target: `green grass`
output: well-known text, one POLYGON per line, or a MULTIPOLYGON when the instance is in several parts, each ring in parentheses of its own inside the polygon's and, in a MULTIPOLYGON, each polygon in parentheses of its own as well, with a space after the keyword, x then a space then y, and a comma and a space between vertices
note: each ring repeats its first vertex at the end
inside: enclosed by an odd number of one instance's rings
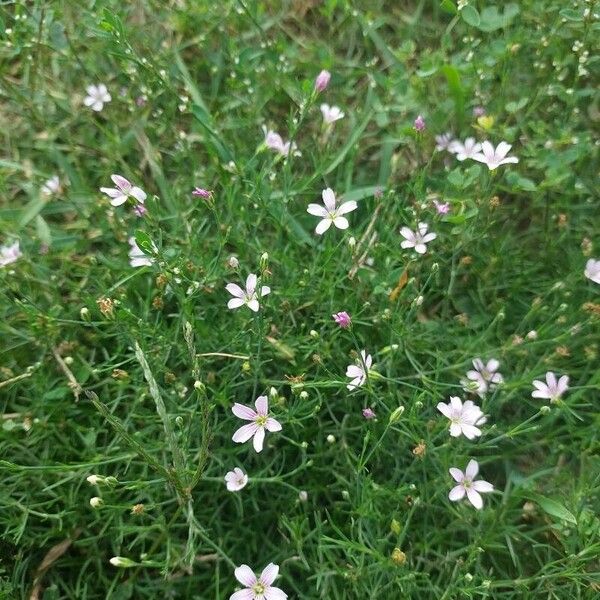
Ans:
POLYGON ((0 128, 4 151, 0 160, 0 246, 19 240, 23 257, 0 270, 0 474, 0 598, 80 599, 227 598, 237 589, 233 568, 245 563, 258 572, 271 561, 281 566, 277 584, 291 599, 592 599, 600 591, 598 416, 600 287, 583 275, 587 259, 600 256, 598 220, 598 58, 593 49, 600 30, 598 2, 537 0, 508 3, 472 1, 458 13, 453 2, 311 1, 138 2, 39 0, 0 8, 0 128), (446 132, 511 144, 519 162, 490 171, 482 164, 436 151, 434 136, 446 132), (234 402, 248 405, 274 388, 270 409, 284 429, 267 435, 263 453, 230 440, 241 421, 230 412, 234 402), (435 407, 453 395, 474 399, 489 418, 475 441, 448 436, 448 421, 435 407), (358 205, 347 230, 313 234, 318 219, 305 212, 327 186, 358 205), (479 512, 466 502, 449 502, 450 466, 463 469, 471 457, 494 488, 479 512), (460 382, 476 357, 499 359, 505 383, 482 399, 465 393, 460 382), (111 185, 110 175, 118 172, 148 192, 146 217, 135 218, 129 205, 113 208, 98 188, 111 185), (257 312, 227 309, 227 282, 242 283, 251 271, 272 289, 257 312), (531 397, 532 383, 549 371, 570 376, 570 390, 556 404, 531 397), (401 248, 400 228, 423 221, 438 235, 423 256, 401 248), (363 387, 348 393, 345 371, 363 348, 373 356, 374 370, 363 387), (263 146, 262 124, 296 143, 300 152, 285 159, 263 146), (113 99, 98 114, 83 105, 87 85, 105 83, 113 99), (130 235, 156 260, 152 266, 131 268, 128 257, 130 235), (223 477, 238 465, 251 480, 238 494, 226 491, 223 477), (346 116, 324 133, 319 103, 340 105, 346 116), (333 72, 328 89, 317 95, 312 82, 322 68, 333 72), (353 329, 339 329, 330 315, 343 309, 352 315, 353 329), (39 190, 50 176, 59 175, 62 189, 48 197, 39 190), (117 478, 116 484, 92 486, 85 479, 92 474, 117 478), (210 201, 190 195, 196 185, 214 191, 210 201), (432 199, 450 202, 451 213, 438 216, 432 199), (115 555, 135 562, 131 569, 112 566, 115 555), (412 124, 419 113, 426 119, 426 130, 417 134, 412 124), (112 314, 102 314, 98 299, 112 299, 112 314), (377 420, 364 420, 364 407, 373 407, 377 420), (488 120, 472 116, 477 106, 484 106, 488 120), (97 509, 88 503, 96 495, 104 501, 97 509))

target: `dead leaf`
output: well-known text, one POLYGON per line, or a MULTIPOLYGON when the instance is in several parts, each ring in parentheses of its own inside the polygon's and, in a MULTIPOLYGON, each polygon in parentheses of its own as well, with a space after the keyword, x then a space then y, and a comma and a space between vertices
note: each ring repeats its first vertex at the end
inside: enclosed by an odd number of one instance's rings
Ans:
POLYGON ((389 295, 389 300, 393 302, 397 299, 401 291, 406 285, 408 281, 408 269, 405 269, 403 273, 402 273, 400 277, 397 285, 392 291, 389 295))

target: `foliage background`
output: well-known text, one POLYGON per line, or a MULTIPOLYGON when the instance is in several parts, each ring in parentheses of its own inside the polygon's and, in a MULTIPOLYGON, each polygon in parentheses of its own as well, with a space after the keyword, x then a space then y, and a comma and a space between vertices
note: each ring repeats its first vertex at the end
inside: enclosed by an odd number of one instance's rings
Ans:
POLYGON ((296 598, 593 598, 599 592, 598 537, 598 288, 582 276, 587 254, 598 255, 598 15, 597 2, 471 2, 459 11, 453 2, 241 1, 37 2, 6 3, 2 8, 1 82, 0 243, 19 238, 25 257, 0 272, 0 402, 4 415, 0 439, 0 595, 23 599, 36 590, 45 598, 226 598, 234 591, 233 566, 246 562, 258 571, 271 560, 282 567, 278 585, 296 598), (450 439, 436 403, 461 392, 459 381, 476 356, 498 358, 507 384, 483 402, 489 425, 478 442, 450 439), (229 411, 234 400, 247 404, 273 387, 280 393, 271 410, 284 425, 282 433, 269 435, 262 455, 229 441, 239 422, 229 411), (445 132, 511 142, 520 162, 490 174, 481 167, 435 151, 434 135, 445 132), (133 348, 139 343, 163 398, 185 466, 178 476, 189 482, 199 463, 201 479, 187 500, 152 465, 170 469, 173 460, 149 386, 133 348), (317 240, 306 207, 327 186, 360 203, 347 232, 333 231, 317 240), (479 460, 483 477, 496 486, 482 511, 448 502, 449 466, 463 467, 471 456, 479 460), (273 290, 257 316, 227 310, 225 284, 260 270, 273 290), (121 173, 148 191, 149 216, 143 220, 109 205, 97 188, 108 185, 110 173, 121 173), (543 403, 530 397, 531 381, 549 370, 571 375, 571 388, 563 402, 540 411, 543 403), (362 347, 372 352, 378 375, 357 393, 346 392, 344 370, 362 347), (425 220, 439 236, 420 259, 400 248, 399 227, 425 220), (159 259, 152 268, 130 269, 127 239, 138 229, 159 247, 159 259), (302 154, 283 161, 261 148, 263 124, 296 141, 302 154), (98 115, 81 105, 87 84, 106 83, 113 98, 98 115), (322 101, 341 106, 346 115, 326 137, 317 105, 322 101), (225 491, 224 473, 239 464, 252 480, 239 495, 225 491), (312 92, 314 76, 324 67, 334 73, 329 89, 316 99, 312 92), (61 177, 62 191, 49 199, 39 193, 43 182, 55 173, 61 177), (336 329, 330 315, 347 309, 355 323, 351 333, 336 329), (117 477, 117 486, 92 489, 85 479, 91 473, 117 477), (108 419, 83 392, 75 398, 66 371, 106 408, 108 419), (213 207, 190 196, 195 184, 215 190, 213 207), (149 565, 125 570, 108 564, 116 554, 149 565), (96 302, 104 296, 119 301, 112 318, 103 317, 96 302), (434 197, 451 202, 452 212, 442 219, 431 208, 434 197), (42 569, 47 551, 66 540, 73 543, 42 569), (412 124, 417 114, 425 115, 427 130, 417 135, 412 124), (379 419, 365 422, 360 409, 372 405, 379 419), (87 501, 100 494, 106 504, 94 511, 87 501), (402 404, 406 412, 391 425, 388 417, 402 404), (226 262, 232 254, 242 263, 238 274, 226 262), (477 121, 472 112, 483 105, 488 118, 477 121), (146 506, 142 516, 130 512, 139 502, 146 506))

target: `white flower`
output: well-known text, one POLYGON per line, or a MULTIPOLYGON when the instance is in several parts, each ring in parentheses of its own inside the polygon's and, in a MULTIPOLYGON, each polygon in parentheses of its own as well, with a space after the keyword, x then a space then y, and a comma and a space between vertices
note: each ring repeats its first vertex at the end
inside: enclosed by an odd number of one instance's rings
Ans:
POLYGON ((241 490, 247 485, 248 481, 248 477, 239 467, 235 467, 233 471, 229 471, 225 476, 225 480, 227 489, 231 492, 236 492, 241 490))
POLYGON ((265 137, 264 144, 265 142, 266 147, 277 152, 283 156, 289 156, 290 149, 295 150, 296 148, 296 144, 291 145, 289 141, 284 143, 282 137, 276 132, 272 130, 268 130, 265 126, 262 127, 265 137))
POLYGON ((130 266, 134 267, 149 266, 154 263, 154 258, 146 255, 138 246, 134 237, 130 237, 128 241, 131 247, 129 253, 130 262, 130 266))
MULTIPOLYGON (((245 304, 253 311, 257 312, 259 308, 258 294, 256 289, 257 283, 257 275, 252 273, 248 275, 246 282, 246 290, 244 291, 239 285, 232 283, 226 284, 226 290, 234 297, 228 301, 227 305, 229 309, 235 309, 240 307, 245 304)), ((271 290, 268 286, 261 286, 260 297, 269 294, 271 290)))
POLYGON ((400 234, 406 239, 401 242, 401 247, 406 249, 409 248, 414 248, 415 251, 420 254, 424 254, 427 250, 426 244, 433 240, 438 236, 434 233, 427 233, 428 229, 428 224, 420 222, 416 231, 414 232, 407 227, 402 227, 400 234))
POLYGON ((467 466, 464 475, 461 470, 455 467, 450 468, 449 473, 458 484, 449 491, 449 500, 454 501, 461 500, 466 494, 469 501, 476 509, 481 509, 483 505, 483 501, 480 493, 487 493, 493 491, 493 485, 483 480, 473 481, 479 470, 479 466, 476 460, 470 460, 467 466))
POLYGON ((358 363, 347 366, 346 376, 351 378, 352 380, 347 386, 347 390, 353 390, 363 385, 367 379, 368 372, 372 365, 372 356, 366 354, 365 350, 361 350, 361 359, 356 361, 358 363))
POLYGON ((110 202, 112 206, 119 206, 125 203, 130 196, 138 203, 142 203, 143 204, 147 196, 145 192, 141 188, 134 186, 125 178, 116 174, 112 174, 111 179, 117 187, 115 188, 100 187, 100 191, 107 195, 111 199, 110 202))
POLYGON ((450 143, 448 147, 449 152, 456 154, 456 158, 460 161, 463 161, 468 158, 473 159, 477 153, 481 152, 481 144, 477 142, 473 137, 469 137, 465 139, 464 143, 457 140, 450 143))
POLYGON ((596 283, 600 285, 600 260, 590 258, 587 262, 585 267, 584 274, 587 278, 596 283))
POLYGON ((481 431, 477 426, 485 423, 486 419, 479 407, 475 405, 472 401, 468 400, 463 403, 459 397, 450 397, 450 403, 446 404, 441 402, 437 404, 437 409, 451 421, 450 430, 450 436, 457 437, 463 434, 467 439, 471 440, 481 435, 481 431))
POLYGON ((503 382, 503 378, 501 374, 497 372, 500 364, 498 360, 494 359, 489 360, 485 366, 481 358, 477 358, 472 361, 475 370, 471 370, 467 372, 467 378, 474 383, 470 384, 463 381, 463 386, 466 391, 475 391, 481 398, 488 390, 492 391, 495 387, 503 382))
POLYGON ((86 89, 87 95, 84 99, 84 105, 93 108, 91 109, 98 112, 103 109, 105 103, 111 102, 111 97, 107 90, 106 86, 103 84, 98 85, 89 85, 86 89))
POLYGON ((345 115, 338 106, 331 106, 323 102, 320 107, 323 117, 324 122, 327 124, 331 124, 345 117, 345 115))
POLYGON ((89 499, 89 503, 92 508, 97 508, 101 507, 104 503, 101 497, 93 497, 89 499))
POLYGON ((11 245, 0 246, 0 268, 4 267, 18 260, 22 256, 22 252, 20 250, 20 244, 18 240, 11 245))
POLYGON ((446 150, 451 152, 450 147, 454 142, 452 134, 449 132, 443 134, 435 136, 436 146, 436 151, 441 151, 446 150))
POLYGON ((511 163, 518 163, 519 159, 516 157, 506 157, 512 146, 503 140, 495 150, 493 146, 489 141, 484 141, 481 146, 482 152, 478 153, 471 157, 472 159, 486 164, 489 170, 493 170, 501 165, 511 163))
POLYGON ((532 383, 535 388, 531 395, 535 398, 548 399, 552 402, 558 401, 568 388, 569 377, 566 375, 561 376, 557 381, 555 374, 552 372, 546 372, 546 383, 535 379, 532 383))
POLYGON ((318 224, 315 231, 318 235, 322 235, 333 223, 337 229, 347 229, 349 226, 349 222, 343 215, 353 211, 358 207, 356 201, 346 201, 336 208, 336 198, 332 188, 327 188, 322 191, 322 197, 324 206, 312 203, 308 205, 307 212, 312 215, 320 217, 322 219, 318 224))
POLYGON ((241 584, 245 586, 245 589, 238 591, 231 595, 229 600, 286 600, 288 595, 279 588, 271 586, 279 573, 279 567, 271 562, 263 570, 259 578, 257 578, 252 570, 249 566, 244 564, 236 568, 234 572, 236 578, 241 584))
POLYGON ((60 188, 60 180, 58 176, 53 176, 44 183, 40 188, 41 194, 45 196, 49 196, 58 192, 60 188))
POLYGON ((239 428, 233 435, 232 440, 237 443, 243 443, 252 438, 255 451, 258 453, 262 451, 266 431, 275 432, 281 431, 282 426, 278 420, 269 417, 268 406, 268 398, 265 396, 259 396, 255 402, 256 411, 250 407, 237 403, 231 408, 234 415, 244 420, 252 422, 239 428))

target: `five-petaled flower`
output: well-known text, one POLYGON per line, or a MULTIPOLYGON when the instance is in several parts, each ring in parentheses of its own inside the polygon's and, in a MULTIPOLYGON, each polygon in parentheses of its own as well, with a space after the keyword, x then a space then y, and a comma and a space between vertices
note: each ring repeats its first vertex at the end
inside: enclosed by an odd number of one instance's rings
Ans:
POLYGON ((239 428, 233 435, 232 440, 237 443, 244 443, 253 437, 253 445, 256 452, 262 452, 266 430, 274 433, 282 430, 282 426, 279 421, 269 416, 268 407, 268 400, 267 396, 259 396, 255 402, 256 411, 250 407, 237 403, 231 408, 234 415, 244 420, 252 422, 239 428))
POLYGON ((584 274, 587 278, 596 283, 600 285, 600 260, 590 258, 587 262, 585 267, 584 274))
POLYGON ((106 103, 110 102, 112 98, 108 92, 107 88, 103 83, 98 85, 89 85, 86 89, 87 95, 84 99, 84 105, 97 112, 101 111, 106 103))
POLYGON ((481 409, 472 402, 468 400, 463 403, 459 397, 450 397, 450 402, 446 404, 442 402, 438 403, 437 408, 440 412, 450 420, 450 436, 457 437, 463 434, 467 439, 471 440, 481 435, 481 431, 478 426, 485 423, 486 419, 481 409))
POLYGON ((333 318, 338 325, 342 328, 346 328, 351 327, 352 323, 350 315, 346 311, 342 311, 332 315, 333 318))
POLYGON ((135 268, 145 266, 151 266, 154 262, 154 258, 146 255, 140 248, 136 242, 135 237, 130 237, 128 241, 131 247, 129 253, 130 262, 130 266, 135 268))
POLYGON ((323 117, 324 122, 329 125, 343 118, 344 118, 345 114, 339 107, 335 106, 331 106, 323 102, 320 107, 323 117))
POLYGON ((451 142, 448 146, 448 151, 457 155, 456 157, 459 161, 463 161, 467 159, 473 159, 481 150, 481 144, 477 142, 473 137, 469 137, 465 139, 464 143, 458 140, 451 142))
POLYGON ((454 140, 453 135, 449 132, 435 136, 436 146, 436 151, 444 151, 444 150, 448 151, 450 146, 454 140))
POLYGON ((455 467, 450 468, 449 472, 452 477, 458 484, 449 491, 449 499, 452 501, 459 501, 466 495, 471 504, 477 509, 481 509, 483 505, 483 500, 480 494, 493 491, 493 485, 483 480, 474 481, 479 469, 478 463, 474 460, 470 460, 464 473, 459 469, 455 467))
POLYGON ((272 130, 268 130, 265 126, 262 127, 265 137, 264 144, 265 142, 266 147, 278 153, 283 156, 289 156, 290 149, 294 150, 296 146, 295 145, 291 145, 290 141, 284 143, 282 137, 276 132, 272 130))
POLYGON ((546 372, 546 383, 535 379, 532 383, 535 389, 531 394, 533 398, 548 399, 552 402, 557 402, 568 389, 569 376, 565 375, 561 376, 557 381, 555 374, 552 372, 546 372))
POLYGON ((230 596, 230 600, 286 600, 288 595, 279 588, 272 585, 278 574, 279 570, 279 566, 273 563, 269 563, 263 570, 260 577, 257 577, 249 566, 244 564, 236 568, 234 572, 236 579, 246 588, 236 592, 230 596))
MULTIPOLYGON (((246 283, 246 288, 244 291, 238 284, 230 283, 226 285, 226 290, 234 297, 229 300, 227 305, 229 309, 236 309, 246 304, 253 312, 258 312, 260 307, 258 298, 257 283, 257 275, 252 273, 247 276, 246 283)), ((266 286, 261 286, 260 291, 260 298, 270 293, 270 287, 266 286)))
POLYGON ((488 141, 484 141, 481 145, 481 151, 472 156, 472 159, 487 165, 489 170, 494 170, 498 167, 504 164, 515 163, 519 163, 519 158, 512 156, 507 156, 512 146, 504 141, 500 142, 496 148, 488 141))
POLYGON ((450 206, 449 202, 441 203, 434 199, 433 203, 439 215, 440 214, 446 214, 450 212, 450 206))
POLYGON ((111 178, 116 187, 117 188, 111 188, 101 187, 100 191, 107 195, 111 199, 110 201, 111 205, 116 207, 124 204, 130 196, 138 203, 143 204, 148 195, 140 188, 133 185, 128 179, 116 174, 112 174, 111 178))
POLYGON ((473 382, 473 390, 470 384, 463 385, 467 391, 475 391, 481 398, 488 390, 492 391, 495 387, 503 382, 503 378, 501 374, 497 372, 500 364, 498 360, 492 359, 485 364, 480 358, 476 358, 472 362, 474 370, 469 370, 466 375, 469 380, 473 382))
POLYGON ((365 350, 361 350, 360 355, 360 359, 358 359, 356 363, 348 366, 346 372, 347 377, 351 378, 350 384, 347 384, 347 389, 351 391, 363 385, 367 379, 368 372, 372 365, 372 356, 366 354, 365 350))
POLYGON ((406 249, 413 248, 418 254, 422 254, 426 253, 427 248, 426 244, 437 238, 437 234, 433 233, 428 233, 428 223, 419 222, 418 225, 417 230, 413 232, 412 230, 405 226, 400 230, 400 234, 406 239, 401 242, 401 247, 406 249))
POLYGON ((347 229, 349 226, 349 222, 343 215, 353 211, 358 207, 356 201, 346 201, 336 208, 336 198, 332 188, 327 188, 321 192, 324 206, 312 203, 308 205, 307 212, 312 215, 320 217, 322 219, 318 224, 315 231, 318 235, 322 235, 332 224, 339 229, 347 229))
POLYGON ((22 255, 20 248, 19 240, 10 245, 0 246, 0 268, 8 265, 18 260, 22 255))
POLYGON ((231 492, 236 492, 241 490, 247 485, 248 481, 248 476, 243 472, 241 468, 237 467, 230 471, 225 475, 224 479, 226 483, 227 490, 231 492))

